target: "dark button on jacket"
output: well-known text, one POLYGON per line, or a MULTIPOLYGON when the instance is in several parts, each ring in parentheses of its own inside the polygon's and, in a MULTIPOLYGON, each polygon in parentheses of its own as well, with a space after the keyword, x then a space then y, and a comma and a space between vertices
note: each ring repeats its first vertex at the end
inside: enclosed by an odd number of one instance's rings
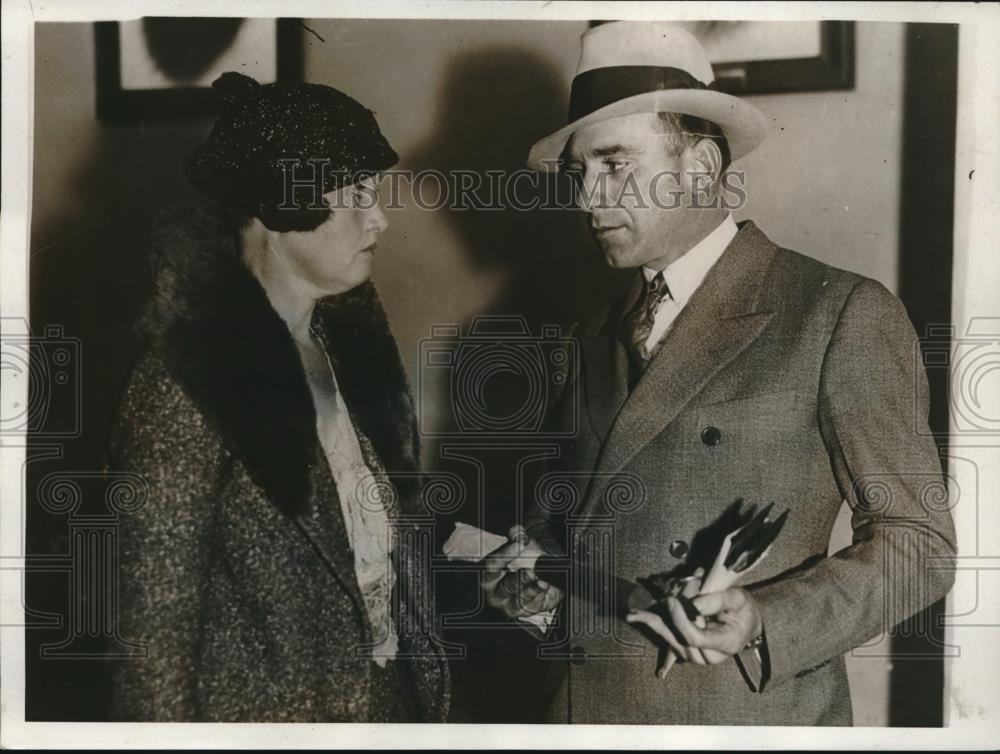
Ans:
POLYGON ((670 555, 679 559, 686 557, 689 551, 689 546, 684 540, 675 540, 670 543, 669 550, 670 555))
POLYGON ((717 427, 711 426, 706 426, 701 433, 701 438, 703 443, 708 446, 717 446, 722 441, 722 433, 717 427))

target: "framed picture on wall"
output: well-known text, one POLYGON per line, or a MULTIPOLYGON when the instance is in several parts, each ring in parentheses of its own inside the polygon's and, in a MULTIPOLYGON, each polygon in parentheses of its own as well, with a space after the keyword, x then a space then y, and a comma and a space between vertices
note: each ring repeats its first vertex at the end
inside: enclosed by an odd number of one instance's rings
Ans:
POLYGON ((95 23, 97 96, 97 115, 100 120, 114 122, 156 121, 210 117, 217 113, 218 104, 210 85, 221 73, 232 70, 248 75, 265 84, 280 80, 301 81, 303 73, 302 24, 293 19, 145 17, 140 19, 118 22, 99 22, 95 23))
POLYGON ((721 91, 736 95, 745 95, 849 89, 854 87, 854 22, 809 21, 801 22, 709 21, 690 24, 689 28, 702 43, 708 52, 721 91))
MULTIPOLYGON (((720 91, 740 96, 775 93, 851 89, 854 85, 854 22, 812 21, 769 22, 753 21, 704 21, 700 22, 676 22, 699 39, 709 55, 720 91)), ((608 21, 594 21, 590 25, 598 25, 608 21)))

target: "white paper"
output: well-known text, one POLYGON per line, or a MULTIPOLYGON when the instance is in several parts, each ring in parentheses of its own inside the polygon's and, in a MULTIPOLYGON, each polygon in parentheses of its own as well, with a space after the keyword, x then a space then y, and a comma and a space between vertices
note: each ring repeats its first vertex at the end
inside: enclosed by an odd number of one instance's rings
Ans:
POLYGON ((488 554, 509 541, 506 537, 488 532, 471 525, 459 522, 455 526, 455 530, 444 544, 442 548, 445 555, 449 560, 460 560, 478 563, 488 554))

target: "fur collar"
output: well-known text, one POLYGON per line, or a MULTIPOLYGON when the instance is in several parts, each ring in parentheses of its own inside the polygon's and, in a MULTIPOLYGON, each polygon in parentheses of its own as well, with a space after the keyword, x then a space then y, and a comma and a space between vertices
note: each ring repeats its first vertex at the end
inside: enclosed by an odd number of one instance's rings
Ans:
MULTIPOLYGON (((318 450, 314 407, 299 354, 285 323, 271 306, 262 287, 240 260, 237 241, 214 213, 186 204, 162 211, 154 224, 151 239, 151 262, 155 289, 141 325, 162 354, 168 369, 269 498, 289 515, 303 510, 311 494, 310 469, 318 450)), ((404 505, 415 498, 418 446, 414 407, 399 354, 374 286, 370 282, 342 295, 325 299, 315 308, 313 326, 320 331, 354 422, 369 439, 397 487, 404 505)))

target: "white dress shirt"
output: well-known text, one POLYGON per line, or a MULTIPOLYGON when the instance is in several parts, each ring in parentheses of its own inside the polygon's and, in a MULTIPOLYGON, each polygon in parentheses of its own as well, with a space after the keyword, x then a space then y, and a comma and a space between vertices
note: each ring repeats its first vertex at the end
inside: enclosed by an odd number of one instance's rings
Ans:
MULTIPOLYGON (((711 232, 691 249, 664 269, 663 274, 669 290, 669 295, 664 297, 654 313, 654 323, 645 345, 650 352, 654 351, 656 345, 666 336, 677 316, 700 285, 711 268, 718 260, 738 232, 738 227, 730 214, 711 232)), ((642 272, 647 282, 651 281, 658 272, 643 265, 642 272)))

